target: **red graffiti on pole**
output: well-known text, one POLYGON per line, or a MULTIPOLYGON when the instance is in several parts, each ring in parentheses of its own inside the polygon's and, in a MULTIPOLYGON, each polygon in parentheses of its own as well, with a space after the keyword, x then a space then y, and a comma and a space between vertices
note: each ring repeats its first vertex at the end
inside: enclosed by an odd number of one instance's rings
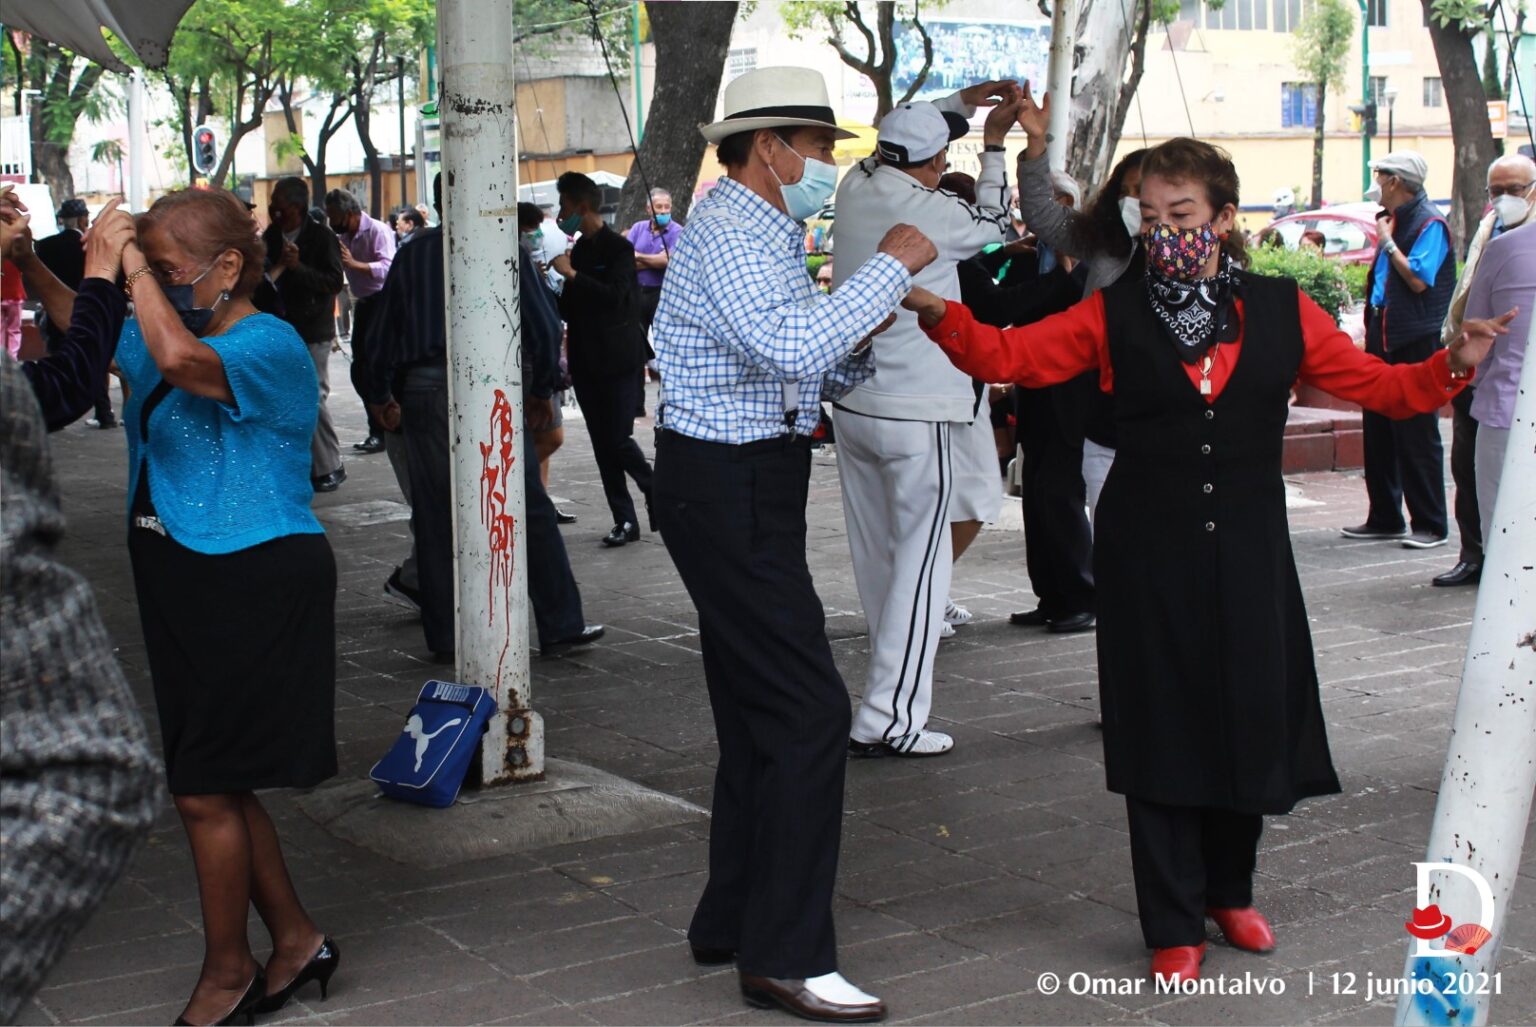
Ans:
POLYGON ((510 512, 508 500, 509 485, 515 464, 513 410, 503 391, 497 388, 490 418, 491 444, 480 443, 483 469, 480 484, 480 503, 481 521, 487 532, 490 561, 488 580, 488 624, 493 626, 498 586, 501 593, 504 628, 504 641, 498 661, 495 689, 499 696, 502 668, 511 640, 511 595, 513 583, 515 519, 510 512))

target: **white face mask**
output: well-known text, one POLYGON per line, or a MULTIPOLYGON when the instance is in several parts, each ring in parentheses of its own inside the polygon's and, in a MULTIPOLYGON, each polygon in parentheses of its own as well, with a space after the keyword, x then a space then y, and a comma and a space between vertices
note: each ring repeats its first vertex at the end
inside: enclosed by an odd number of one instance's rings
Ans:
POLYGON ((1506 228, 1511 228, 1522 224, 1531 216, 1532 208, 1531 202, 1519 196, 1507 195, 1501 195, 1493 201, 1492 205, 1501 225, 1506 228))
POLYGON ((1142 217, 1138 198, 1133 196, 1121 197, 1119 206, 1122 220, 1128 235, 1133 239, 1137 238, 1141 233, 1142 217))
POLYGON ((1374 182, 1364 194, 1365 201, 1372 203, 1382 203, 1382 190, 1379 182, 1374 182))

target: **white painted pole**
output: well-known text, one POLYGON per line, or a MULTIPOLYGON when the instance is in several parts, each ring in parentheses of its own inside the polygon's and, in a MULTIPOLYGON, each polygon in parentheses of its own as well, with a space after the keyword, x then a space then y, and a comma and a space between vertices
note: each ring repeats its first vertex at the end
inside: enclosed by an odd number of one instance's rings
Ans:
POLYGON ((1500 985, 1495 966, 1519 865, 1536 783, 1536 473, 1536 324, 1533 320, 1516 400, 1514 417, 1491 524, 1462 681, 1426 861, 1475 870, 1487 887, 1458 870, 1418 871, 1427 884, 1414 905, 1436 904, 1454 925, 1449 940, 1482 926, 1492 937, 1472 954, 1445 951, 1446 938, 1427 951, 1416 938, 1410 944, 1395 1022, 1400 1025, 1487 1025, 1500 985))
POLYGON ((146 196, 144 176, 144 159, 148 142, 145 127, 145 95, 143 73, 142 69, 134 69, 130 74, 128 86, 128 180, 126 193, 127 209, 136 213, 146 209, 146 196))
POLYGON ((1076 0, 1055 0, 1052 12, 1052 32, 1048 59, 1047 88, 1051 102, 1051 109, 1047 140, 1047 154, 1050 167, 1055 170, 1065 170, 1065 160, 1070 129, 1071 101, 1071 89, 1077 8, 1076 0))
POLYGON ((512 4, 506 0, 439 0, 438 11, 442 61, 441 129, 450 416, 455 535, 458 681, 492 688, 499 704, 483 742, 482 782, 535 779, 543 774, 543 724, 531 706, 527 637, 528 612, 525 560, 521 368, 516 203, 515 91, 512 68, 512 4))

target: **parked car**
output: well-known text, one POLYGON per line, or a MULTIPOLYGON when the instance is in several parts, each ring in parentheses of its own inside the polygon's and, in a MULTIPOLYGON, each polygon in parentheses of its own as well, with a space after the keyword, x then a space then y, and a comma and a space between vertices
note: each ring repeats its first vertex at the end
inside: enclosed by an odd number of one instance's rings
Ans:
POLYGON ((1376 214, 1381 210, 1379 205, 1366 202, 1356 202, 1329 206, 1315 210, 1297 213, 1278 218, 1258 233, 1256 244, 1262 246, 1277 236, 1286 249, 1299 249, 1303 233, 1312 230, 1320 231, 1325 238, 1324 253, 1345 263, 1368 264, 1374 259, 1377 242, 1376 214))

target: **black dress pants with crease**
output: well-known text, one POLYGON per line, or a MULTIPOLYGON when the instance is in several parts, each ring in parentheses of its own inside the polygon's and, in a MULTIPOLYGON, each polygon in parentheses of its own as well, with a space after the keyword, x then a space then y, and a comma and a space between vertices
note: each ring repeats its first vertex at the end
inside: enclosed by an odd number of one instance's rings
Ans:
MULTIPOLYGON (((1365 409, 1362 414, 1364 470, 1369 500, 1368 525, 1387 530, 1402 528, 1405 501, 1412 530, 1443 537, 1449 533, 1444 484, 1444 456, 1438 413, 1428 413, 1395 420, 1365 409)), ((1438 333, 1387 352, 1382 346, 1379 326, 1368 325, 1366 351, 1381 357, 1390 364, 1416 363, 1429 358, 1439 348, 1438 333)), ((1379 324, 1381 314, 1371 319, 1379 324)))
POLYGON ((1476 488, 1475 457, 1478 422, 1469 412, 1476 388, 1464 388, 1452 401, 1453 413, 1453 432, 1450 463, 1455 490, 1453 509, 1460 539, 1459 561, 1471 564, 1481 564, 1483 560, 1480 514, 1476 488))
POLYGON ((639 381, 632 371, 617 376, 573 378, 573 386, 588 430, 605 495, 615 524, 639 524, 634 504, 627 487, 626 476, 633 478, 643 496, 650 497, 652 469, 632 435, 636 409, 641 397, 639 381))
POLYGON ((1084 431, 1087 415, 1098 389, 1096 371, 1064 383, 1041 389, 1017 388, 1017 438, 1024 451, 1022 482, 1026 568, 1041 611, 1052 620, 1095 611, 1095 587, 1092 569, 1092 530, 1086 511, 1086 486, 1082 472, 1084 431))
POLYGON ((1126 796, 1133 870, 1139 915, 1146 944, 1150 949, 1197 945, 1205 940, 1205 910, 1209 908, 1244 908, 1253 904, 1252 883, 1263 816, 1209 808, 1172 806, 1126 796))
POLYGON ((851 704, 826 637, 824 613, 807 565, 805 512, 810 468, 809 440, 770 440, 739 446, 709 443, 665 431, 658 438, 655 505, 662 538, 698 611, 704 665, 719 749, 712 813, 708 880, 688 932, 695 946, 735 950, 741 972, 779 978, 808 978, 837 970, 831 907, 839 852, 851 704))

